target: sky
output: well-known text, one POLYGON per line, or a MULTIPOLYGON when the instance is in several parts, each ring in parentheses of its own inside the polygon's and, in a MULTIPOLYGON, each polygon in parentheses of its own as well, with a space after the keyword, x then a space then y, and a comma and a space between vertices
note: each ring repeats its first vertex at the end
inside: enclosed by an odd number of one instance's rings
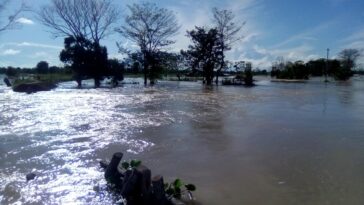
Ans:
MULTIPOLYGON (((254 68, 269 69, 274 61, 279 57, 292 61, 299 60, 307 61, 311 59, 326 57, 326 49, 330 48, 330 58, 335 58, 342 49, 349 48, 364 49, 364 0, 231 0, 182 0, 178 1, 172 0, 160 0, 158 1, 151 1, 162 7, 172 10, 175 14, 181 26, 179 33, 173 39, 177 42, 168 50, 177 52, 182 49, 186 49, 191 42, 186 36, 186 30, 190 30, 197 26, 212 27, 212 7, 232 10, 238 23, 246 22, 242 30, 243 39, 233 45, 232 49, 226 54, 229 61, 251 61, 254 68)), ((50 32, 49 28, 43 26, 38 20, 34 12, 22 13, 18 20, 20 27, 0 34, 0 66, 33 67, 40 61, 44 60, 53 65, 59 66, 63 65, 59 60, 59 54, 63 46, 63 38, 54 38, 50 32)), ((109 58, 117 58, 122 59, 122 55, 118 53, 116 42, 132 47, 134 43, 122 38, 119 34, 113 34, 100 42, 108 48, 109 58)), ((123 17, 128 11, 125 5, 141 2, 136 0, 114 0, 115 6, 119 8, 123 17)), ((42 5, 48 4, 51 0, 24 0, 34 11, 39 10, 42 5)), ((7 11, 15 10, 20 4, 21 0, 12 0, 7 11)), ((364 68, 364 57, 359 58, 359 64, 364 68)), ((115 27, 120 26, 123 22, 122 16, 115 27)), ((0 18, 6 18, 6 14, 2 13, 0 18)))

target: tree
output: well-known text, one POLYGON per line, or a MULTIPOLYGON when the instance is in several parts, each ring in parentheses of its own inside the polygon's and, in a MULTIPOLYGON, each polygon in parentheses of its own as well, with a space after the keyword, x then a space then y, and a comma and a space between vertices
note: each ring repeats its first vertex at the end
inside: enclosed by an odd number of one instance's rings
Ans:
MULTIPOLYGON (((147 85, 148 70, 152 71, 149 76, 151 84, 155 83, 153 77, 154 76, 151 64, 155 59, 157 53, 175 42, 171 38, 179 31, 179 26, 176 18, 173 12, 167 9, 157 7, 156 4, 150 3, 141 3, 139 4, 128 5, 128 7, 130 14, 125 17, 125 24, 116 30, 124 37, 132 41, 138 45, 143 56, 144 84, 147 85)), ((120 50, 126 49, 119 45, 120 50)))
POLYGON ((231 50, 233 43, 234 43, 241 39, 242 37, 239 33, 244 25, 246 23, 244 22, 240 24, 235 22, 235 16, 232 11, 223 9, 224 10, 221 10, 217 8, 213 8, 213 16, 214 22, 218 32, 218 38, 220 42, 219 44, 219 48, 222 52, 222 56, 219 63, 220 63, 220 67, 217 71, 216 80, 216 84, 218 84, 218 77, 221 72, 221 70, 225 68, 225 52, 231 50))
POLYGON ((39 13, 39 19, 43 24, 51 29, 51 31, 56 38, 61 36, 66 37, 71 36, 75 38, 83 38, 98 43, 109 34, 113 31, 112 27, 118 19, 119 15, 117 8, 113 5, 111 0, 51 0, 50 4, 42 7, 41 11, 39 13))
POLYGON ((252 64, 251 62, 247 62, 245 65, 244 74, 244 82, 246 86, 252 86, 254 85, 253 81, 254 83, 253 74, 252 68, 252 64))
POLYGON ((124 63, 120 63, 119 60, 115 59, 109 59, 108 62, 108 74, 109 76, 113 76, 112 80, 113 86, 117 86, 118 85, 118 81, 122 81, 124 78, 124 73, 125 67, 124 63))
POLYGON ((341 51, 338 56, 339 56, 339 58, 343 64, 343 66, 349 69, 353 69, 356 65, 356 62, 359 57, 360 57, 361 53, 358 49, 345 49, 341 51))
POLYGON ((65 47, 60 54, 60 60, 65 63, 70 65, 72 69, 75 73, 75 77, 79 87, 81 87, 82 80, 88 77, 92 77, 95 82, 95 87, 100 87, 100 81, 103 77, 107 75, 107 67, 108 63, 107 58, 107 51, 106 47, 101 47, 98 43, 94 42, 92 43, 91 41, 81 37, 77 38, 69 37, 64 40, 65 47))
POLYGON ((290 62, 291 61, 286 62, 282 61, 281 62, 275 63, 276 64, 272 67, 271 76, 280 79, 309 79, 310 71, 308 66, 302 61, 290 62))
POLYGON ((44 61, 40 61, 36 66, 37 73, 40 74, 44 74, 48 73, 49 69, 49 65, 48 62, 44 61))
POLYGON ((278 77, 281 71, 283 71, 286 63, 283 57, 282 56, 278 56, 280 57, 277 57, 276 61, 272 63, 271 77, 278 77))
POLYGON ((338 55, 338 59, 332 60, 328 62, 329 72, 330 73, 331 71, 331 73, 336 80, 347 80, 354 74, 353 70, 356 66, 356 62, 359 57, 360 57, 361 53, 358 49, 343 49, 338 55))
MULTIPOLYGON (((1 33, 9 29, 11 29, 18 25, 17 19, 22 12, 26 10, 27 7, 26 6, 23 2, 20 7, 15 11, 13 13, 9 14, 8 18, 6 21, 2 21, 0 18, 0 33, 1 33)), ((0 0, 0 17, 2 18, 3 16, 6 12, 7 7, 10 2, 10 0, 0 0)))
MULTIPOLYGON (((319 58, 321 59, 311 60, 306 63, 306 67, 310 70, 309 71, 312 76, 321 76, 323 75, 327 65, 327 60, 323 58, 319 58)), ((329 75, 329 73, 331 72, 327 71, 329 75)))
POLYGON ((202 67, 204 77, 207 85, 211 85, 213 78, 214 74, 214 70, 221 61, 222 54, 219 43, 220 43, 217 29, 211 29, 207 31, 204 27, 196 27, 195 30, 187 31, 187 35, 192 39, 193 45, 189 45, 188 50, 186 51, 182 51, 182 54, 188 58, 190 62, 192 62, 197 66, 202 67))

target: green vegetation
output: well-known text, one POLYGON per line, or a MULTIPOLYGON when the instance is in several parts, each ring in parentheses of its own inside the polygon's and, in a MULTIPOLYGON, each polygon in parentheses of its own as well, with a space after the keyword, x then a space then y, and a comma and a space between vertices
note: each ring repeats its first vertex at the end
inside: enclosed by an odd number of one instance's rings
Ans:
POLYGON ((22 74, 12 82, 14 86, 21 84, 28 83, 40 82, 49 83, 53 83, 55 84, 60 82, 71 81, 73 80, 73 78, 72 74, 66 73, 51 73, 49 74, 38 74, 34 75, 30 74, 22 74))
MULTIPOLYGON (((60 60, 65 63, 65 68, 51 66, 45 61, 40 61, 35 68, 0 68, 0 72, 16 79, 15 84, 34 82, 49 82, 54 83, 74 79, 80 88, 84 79, 94 79, 96 88, 100 86, 100 81, 107 77, 113 77, 112 85, 117 86, 119 81, 123 80, 125 75, 136 77, 144 76, 144 84, 149 78, 150 84, 154 84, 156 80, 169 75, 176 75, 168 80, 187 81, 203 78, 203 82, 210 86, 215 76, 217 85, 219 76, 224 76, 228 74, 235 75, 235 80, 241 81, 246 85, 253 85, 253 74, 267 75, 267 70, 254 70, 252 66, 234 71, 235 64, 245 61, 230 62, 225 59, 226 52, 232 49, 236 42, 243 38, 241 32, 245 22, 241 20, 230 10, 212 8, 212 24, 196 26, 192 31, 186 31, 192 42, 188 49, 177 53, 166 52, 175 42, 172 38, 179 32, 180 26, 174 12, 168 9, 158 7, 156 4, 148 2, 131 4, 127 6, 122 25, 118 24, 121 14, 112 0, 100 1, 96 0, 82 1, 51 0, 38 11, 38 18, 42 24, 50 29, 55 36, 65 36, 63 49, 60 54, 60 60), (119 53, 127 55, 123 60, 108 59, 107 48, 99 43, 114 32, 118 32, 126 40, 133 42, 138 48, 129 51, 130 47, 118 42, 119 53), (36 74, 36 76, 28 75, 19 74, 36 74)), ((345 49, 338 54, 338 59, 317 59, 306 62, 300 61, 284 61, 282 57, 272 65, 271 76, 280 79, 307 79, 311 76, 331 76, 338 80, 347 80, 353 75, 356 65, 356 61, 361 54, 358 49, 345 49)), ((7 22, 11 25, 17 24, 15 20, 11 18, 7 22)), ((11 27, 0 27, 0 32, 11 27)), ((0 11, 4 9, 7 3, 3 3, 0 11)), ((24 8, 22 7, 14 16, 18 15, 24 8)))
POLYGON ((297 61, 293 63, 291 62, 287 62, 283 64, 278 64, 278 67, 273 67, 271 72, 271 76, 280 79, 308 79, 309 77, 309 71, 306 67, 303 61, 297 61))
POLYGON ((166 183, 164 184, 165 192, 170 199, 172 198, 181 199, 182 195, 186 193, 192 198, 192 192, 196 190, 196 186, 192 184, 186 184, 179 179, 175 179, 173 183, 166 183))
POLYGON ((181 51, 181 53, 195 69, 202 68, 203 75, 205 79, 206 85, 211 85, 213 80, 214 74, 214 70, 218 68, 220 62, 219 60, 223 54, 220 48, 219 34, 217 29, 213 28, 208 30, 202 27, 196 27, 195 30, 188 31, 187 33, 191 40, 193 44, 189 46, 187 51, 181 51))
POLYGON ((107 76, 108 59, 107 58, 107 51, 106 47, 102 47, 99 43, 90 41, 85 38, 81 37, 74 37, 70 36, 70 37, 65 38, 64 43, 65 48, 61 51, 60 56, 60 60, 70 66, 70 67, 75 74, 76 81, 79 87, 83 86, 82 85, 82 80, 89 77, 93 78, 95 82, 95 87, 100 87, 100 82, 104 76, 107 76))
POLYGON ((122 168, 126 170, 135 168, 142 164, 142 161, 138 160, 131 160, 130 162, 126 161, 122 162, 122 165, 121 163, 122 168))
POLYGON ((361 54, 359 50, 355 49, 343 49, 339 54, 337 59, 325 59, 321 58, 316 60, 311 60, 306 63, 302 61, 298 61, 294 62, 286 61, 281 57, 277 61, 273 63, 271 74, 271 76, 280 79, 309 79, 310 76, 323 76, 325 75, 334 77, 337 80, 348 80, 354 73, 354 69, 356 66, 356 62, 361 54))
MULTIPOLYGON (((154 3, 145 2, 143 3, 135 3, 131 5, 128 5, 128 14, 124 20, 124 25, 116 30, 125 38, 130 40, 139 46, 140 51, 136 54, 139 61, 143 68, 144 78, 144 84, 147 85, 147 80, 149 77, 150 84, 154 84, 159 75, 162 70, 160 65, 161 57, 163 57, 162 49, 164 49, 168 46, 172 45, 175 42, 170 38, 177 34, 179 27, 175 14, 171 11, 164 8, 160 8, 154 3)), ((131 51, 120 44, 118 44, 120 51, 131 55, 131 51)))

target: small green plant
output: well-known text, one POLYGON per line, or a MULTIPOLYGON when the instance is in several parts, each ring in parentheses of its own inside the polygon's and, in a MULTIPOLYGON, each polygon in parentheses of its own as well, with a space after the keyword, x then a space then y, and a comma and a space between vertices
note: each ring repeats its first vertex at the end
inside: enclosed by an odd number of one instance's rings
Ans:
POLYGON ((131 160, 130 162, 126 161, 125 161, 121 164, 122 168, 124 168, 126 170, 135 168, 139 166, 139 164, 140 166, 142 162, 139 160, 131 160))
POLYGON ((196 190, 196 186, 192 184, 184 184, 181 179, 177 179, 172 183, 165 183, 164 186, 165 191, 169 199, 173 197, 177 199, 181 199, 182 195, 182 194, 187 193, 192 200, 193 196, 192 198, 192 192, 196 190))

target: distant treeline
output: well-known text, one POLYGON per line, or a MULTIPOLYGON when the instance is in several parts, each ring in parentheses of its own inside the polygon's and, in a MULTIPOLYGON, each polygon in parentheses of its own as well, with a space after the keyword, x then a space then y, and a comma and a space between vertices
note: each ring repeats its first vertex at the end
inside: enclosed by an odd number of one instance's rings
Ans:
POLYGON ((338 59, 326 59, 322 58, 314 60, 311 60, 305 63, 302 61, 297 61, 293 62, 289 61, 284 61, 282 57, 272 64, 271 76, 274 77, 284 79, 309 79, 310 76, 325 76, 325 75, 333 77, 338 80, 346 80, 350 78, 354 74, 363 74, 364 71, 360 70, 355 70, 357 58, 360 56, 360 51, 356 49, 345 49, 339 53, 338 59))

